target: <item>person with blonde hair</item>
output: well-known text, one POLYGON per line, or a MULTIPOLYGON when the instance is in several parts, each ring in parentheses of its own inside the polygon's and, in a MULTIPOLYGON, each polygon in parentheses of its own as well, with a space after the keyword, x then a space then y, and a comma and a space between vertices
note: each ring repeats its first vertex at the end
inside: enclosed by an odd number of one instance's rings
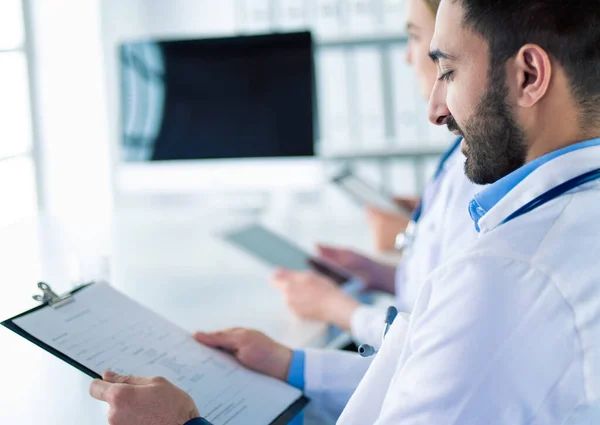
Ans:
MULTIPOLYGON (((383 292, 395 295, 396 307, 403 312, 411 312, 423 280, 455 249, 476 239, 477 234, 472 224, 467 207, 468 203, 481 187, 470 182, 463 173, 464 157, 459 148, 459 137, 441 159, 434 176, 426 187, 421 200, 416 203, 410 224, 402 236, 405 241, 401 260, 398 266, 382 264, 352 250, 323 246, 318 247, 320 259, 348 271, 369 290, 383 292)), ((318 273, 278 270, 271 281, 282 293, 290 309, 297 315, 304 318, 328 323, 350 332, 356 344, 368 344, 376 347, 381 344, 381 325, 385 318, 385 308, 363 304, 345 292, 332 280, 318 273)), ((413 67, 422 96, 427 100, 436 80, 437 70, 429 55, 429 44, 433 35, 436 12, 440 2, 436 0, 409 0, 406 27, 409 39, 406 51, 406 61, 413 67)))
MULTIPOLYGON (((374 244, 377 250, 381 252, 393 252, 396 248, 396 243, 397 235, 405 231, 410 221, 410 217, 403 213, 390 211, 381 209, 374 206, 367 206, 367 220, 374 239, 374 244)), ((393 197, 393 202, 397 204, 404 210, 413 211, 418 207, 420 200, 418 197, 393 197)), ((435 17, 439 4, 439 0, 423 0, 425 6, 429 8, 431 15, 435 17)), ((425 88, 428 84, 422 82, 420 86, 425 88)), ((422 77, 427 79, 427 75, 423 74, 422 77)), ((415 68, 419 68, 418 64, 415 68)))

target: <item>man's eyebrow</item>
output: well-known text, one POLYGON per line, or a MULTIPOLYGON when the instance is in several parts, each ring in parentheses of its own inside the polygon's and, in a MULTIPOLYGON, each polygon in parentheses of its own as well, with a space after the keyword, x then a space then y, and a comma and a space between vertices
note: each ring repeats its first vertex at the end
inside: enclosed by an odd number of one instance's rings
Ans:
POLYGON ((411 22, 408 22, 406 26, 406 29, 409 30, 416 29, 416 30, 420 29, 419 26, 418 26, 411 22))
POLYGON ((441 59, 449 60, 453 61, 456 59, 453 55, 446 53, 445 53, 438 49, 436 49, 429 52, 429 56, 436 64, 441 59))

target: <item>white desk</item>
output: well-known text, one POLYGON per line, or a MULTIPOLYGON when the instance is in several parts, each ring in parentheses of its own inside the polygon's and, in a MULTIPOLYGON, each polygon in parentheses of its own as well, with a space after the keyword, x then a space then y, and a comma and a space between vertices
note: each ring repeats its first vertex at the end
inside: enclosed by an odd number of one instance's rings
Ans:
MULTIPOLYGON (((275 339, 293 347, 325 346, 329 339, 326 326, 297 319, 288 312, 279 295, 267 282, 272 270, 215 237, 215 233, 232 225, 257 220, 255 216, 227 213, 225 208, 208 208, 199 201, 151 197, 121 203, 116 210, 111 233, 105 228, 72 223, 66 225, 47 219, 23 223, 0 231, 0 291, 0 318, 4 319, 36 305, 31 299, 37 280, 46 279, 58 292, 70 289, 68 255, 86 245, 93 252, 102 253, 108 249, 112 255, 110 267, 113 285, 188 330, 210 330, 233 326, 242 326, 260 329, 275 339)), ((42 423, 48 425, 81 424, 92 425, 106 424, 106 408, 86 395, 90 379, 32 344, 2 328, 0 332, 2 390, 0 398, 0 424, 23 425, 42 423)), ((292 214, 262 214, 258 220, 295 240, 301 246, 310 247, 314 241, 370 247, 370 239, 361 213, 356 211, 340 216, 325 213, 321 208, 309 208, 292 214)))

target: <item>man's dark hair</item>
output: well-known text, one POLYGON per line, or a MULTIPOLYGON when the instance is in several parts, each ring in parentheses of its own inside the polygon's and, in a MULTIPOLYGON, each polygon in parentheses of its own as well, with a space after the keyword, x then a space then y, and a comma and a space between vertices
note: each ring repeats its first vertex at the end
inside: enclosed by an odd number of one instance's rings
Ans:
POLYGON ((504 65, 507 60, 515 55, 522 46, 529 43, 537 44, 548 53, 552 61, 562 66, 566 73, 570 83, 574 99, 580 107, 580 120, 583 128, 596 126, 594 121, 600 119, 600 0, 452 0, 460 2, 465 12, 463 24, 488 41, 491 69, 504 65))

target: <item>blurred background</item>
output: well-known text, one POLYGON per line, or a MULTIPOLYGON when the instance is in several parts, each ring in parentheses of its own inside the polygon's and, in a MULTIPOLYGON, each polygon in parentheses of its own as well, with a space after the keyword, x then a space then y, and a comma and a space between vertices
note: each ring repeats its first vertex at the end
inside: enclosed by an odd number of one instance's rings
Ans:
MULTIPOLYGON (((396 0, 0 0, 0 286, 0 320, 34 305, 31 296, 38 280, 49 281, 59 292, 85 280, 105 279, 185 327, 198 327, 197 310, 209 309, 202 326, 206 329, 232 325, 254 326, 291 345, 325 345, 324 328, 291 317, 274 291, 265 283, 272 269, 225 244, 215 235, 234 226, 257 221, 311 251, 317 241, 352 247, 376 255, 362 207, 331 183, 332 176, 347 168, 382 193, 417 197, 452 137, 446 130, 431 126, 412 71, 406 63, 405 2, 396 0), (251 310, 236 307, 249 301, 266 313, 260 318, 251 310)), ((20 357, 28 352, 38 361, 51 361, 3 330, 1 335, 20 357)))
MULTIPOLYGON (((448 139, 444 131, 428 125, 423 101, 418 96, 414 77, 404 61, 404 4, 402 0, 226 0, 222 1, 182 0, 74 1, 2 0, 0 43, 2 78, 3 140, 0 150, 3 199, 5 204, 0 213, 0 224, 5 225, 40 209, 58 214, 78 214, 83 210, 105 220, 120 192, 133 190, 202 190, 207 183, 197 171, 212 161, 163 164, 130 164, 126 137, 143 136, 161 122, 158 117, 128 117, 122 102, 122 80, 127 79, 129 52, 135 61, 135 43, 309 30, 313 33, 315 77, 315 157, 300 165, 332 165, 349 160, 373 183, 396 193, 416 193, 431 170, 435 154, 444 149, 448 139)), ((148 81, 129 82, 129 96, 137 96, 140 103, 153 94, 150 75, 148 81)), ((314 175, 307 175, 304 189, 319 190, 314 175)), ((152 59, 148 59, 148 74, 160 77, 160 68, 152 70, 152 59)), ((298 172, 293 172, 289 179, 298 186, 298 172)), ((268 178, 257 182, 269 190, 268 178)), ((223 184, 234 182, 238 176, 230 176, 223 184)), ((142 50, 137 57, 144 57, 143 43, 136 43, 142 50)), ((219 144, 218 140, 207 140, 207 144, 219 144)), ((277 177, 286 180, 285 172, 277 177)), ((273 160, 267 166, 283 161, 273 160)), ((199 74, 199 80, 208 78, 199 74)))

